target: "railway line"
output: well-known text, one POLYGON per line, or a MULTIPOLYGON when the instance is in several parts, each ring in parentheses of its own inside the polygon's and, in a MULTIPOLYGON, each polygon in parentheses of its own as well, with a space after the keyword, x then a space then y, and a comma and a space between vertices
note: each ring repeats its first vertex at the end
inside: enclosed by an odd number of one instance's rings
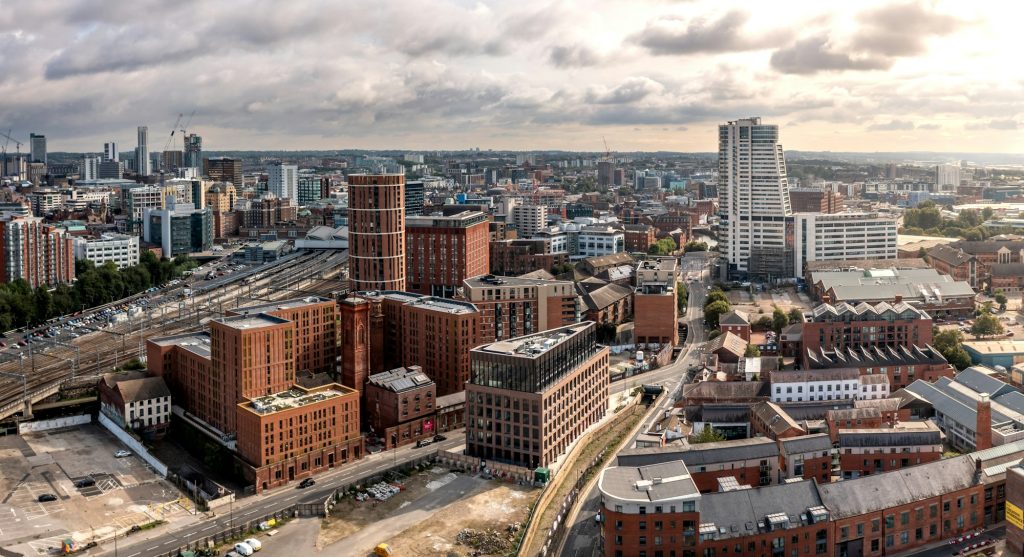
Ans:
POLYGON ((55 393, 61 385, 98 379, 100 375, 135 358, 143 359, 145 352, 145 340, 151 337, 171 335, 197 329, 208 319, 222 316, 225 310, 260 302, 281 300, 307 295, 324 295, 345 290, 343 278, 348 252, 315 251, 301 253, 232 277, 222 277, 214 281, 203 281, 194 277, 172 289, 153 295, 149 308, 124 322, 96 329, 69 342, 60 342, 44 339, 21 354, 0 352, 0 421, 25 410, 25 401, 37 402, 55 393))

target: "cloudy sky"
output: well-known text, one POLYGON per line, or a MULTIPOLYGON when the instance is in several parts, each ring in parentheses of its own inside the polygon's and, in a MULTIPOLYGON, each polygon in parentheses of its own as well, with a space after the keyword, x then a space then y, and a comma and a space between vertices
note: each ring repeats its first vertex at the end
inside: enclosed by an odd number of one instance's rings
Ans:
POLYGON ((456 149, 464 148, 601 150, 603 135, 613 150, 714 151, 717 123, 754 114, 781 126, 785 148, 807 150, 1024 152, 1024 68, 1019 28, 1024 6, 1019 0, 872 2, 807 1, 531 0, 485 1, 441 0, 264 0, 248 1, 154 0, 0 1, 0 127, 26 142, 29 131, 47 134, 51 150, 101 150, 103 140, 117 140, 124 151, 134 146, 136 125, 149 125, 151 150, 163 148, 178 113, 196 112, 189 129, 202 135, 207 150, 355 148, 456 149))

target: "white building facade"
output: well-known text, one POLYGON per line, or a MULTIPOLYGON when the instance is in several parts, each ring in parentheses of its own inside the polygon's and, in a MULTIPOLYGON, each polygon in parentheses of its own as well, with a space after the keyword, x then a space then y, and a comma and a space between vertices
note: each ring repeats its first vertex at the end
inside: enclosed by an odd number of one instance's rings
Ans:
POLYGON ((268 190, 279 198, 292 200, 293 204, 297 207, 299 206, 298 184, 298 168, 296 165, 274 164, 267 167, 268 181, 268 190))
POLYGON ((100 266, 109 261, 114 263, 121 269, 138 264, 140 256, 139 247, 139 237, 133 235, 105 234, 100 238, 74 238, 74 252, 76 260, 89 260, 94 262, 96 266, 100 266))
POLYGON ((853 259, 868 260, 896 259, 898 254, 897 237, 898 225, 896 216, 876 213, 838 213, 834 214, 814 213, 795 213, 794 242, 795 248, 793 277, 803 276, 805 264, 810 261, 832 261, 853 259))

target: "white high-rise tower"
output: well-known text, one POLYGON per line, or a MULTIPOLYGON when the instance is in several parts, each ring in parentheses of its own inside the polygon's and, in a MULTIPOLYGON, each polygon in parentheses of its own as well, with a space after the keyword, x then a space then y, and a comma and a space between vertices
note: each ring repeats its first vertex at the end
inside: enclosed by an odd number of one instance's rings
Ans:
POLYGON ((137 171, 140 176, 147 176, 151 174, 151 163, 148 148, 148 126, 139 126, 137 129, 137 138, 136 159, 137 171))
POLYGON ((299 202, 298 195, 298 169, 296 165, 289 165, 277 163, 269 165, 267 169, 268 179, 268 190, 279 198, 286 198, 292 200, 293 205, 298 206, 299 202))
POLYGON ((781 276, 788 276, 792 272, 793 224, 792 213, 783 148, 779 143, 778 126, 762 124, 759 116, 730 122, 719 127, 719 197, 724 200, 721 209, 721 228, 724 232, 724 248, 730 273, 781 276))

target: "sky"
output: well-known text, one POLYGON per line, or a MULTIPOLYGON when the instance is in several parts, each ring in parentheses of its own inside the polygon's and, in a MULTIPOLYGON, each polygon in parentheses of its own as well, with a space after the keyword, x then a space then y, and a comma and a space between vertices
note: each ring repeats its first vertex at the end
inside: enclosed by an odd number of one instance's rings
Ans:
POLYGON ((1024 2, 1013 0, 898 1, 558 0, 461 1, 457 0, 269 0, 204 2, 200 0, 0 0, 0 128, 26 144, 30 132, 46 134, 50 151, 100 151, 104 141, 117 141, 122 151, 135 148, 136 126, 148 125, 150 151, 163 150, 179 113, 202 138, 205 150, 392 149, 428 150, 483 149, 603 151, 605 139, 611 150, 715 151, 718 123, 755 115, 780 126, 784 148, 820 151, 941 151, 1019 153, 1024 151, 1024 68, 1019 28, 1024 2))

